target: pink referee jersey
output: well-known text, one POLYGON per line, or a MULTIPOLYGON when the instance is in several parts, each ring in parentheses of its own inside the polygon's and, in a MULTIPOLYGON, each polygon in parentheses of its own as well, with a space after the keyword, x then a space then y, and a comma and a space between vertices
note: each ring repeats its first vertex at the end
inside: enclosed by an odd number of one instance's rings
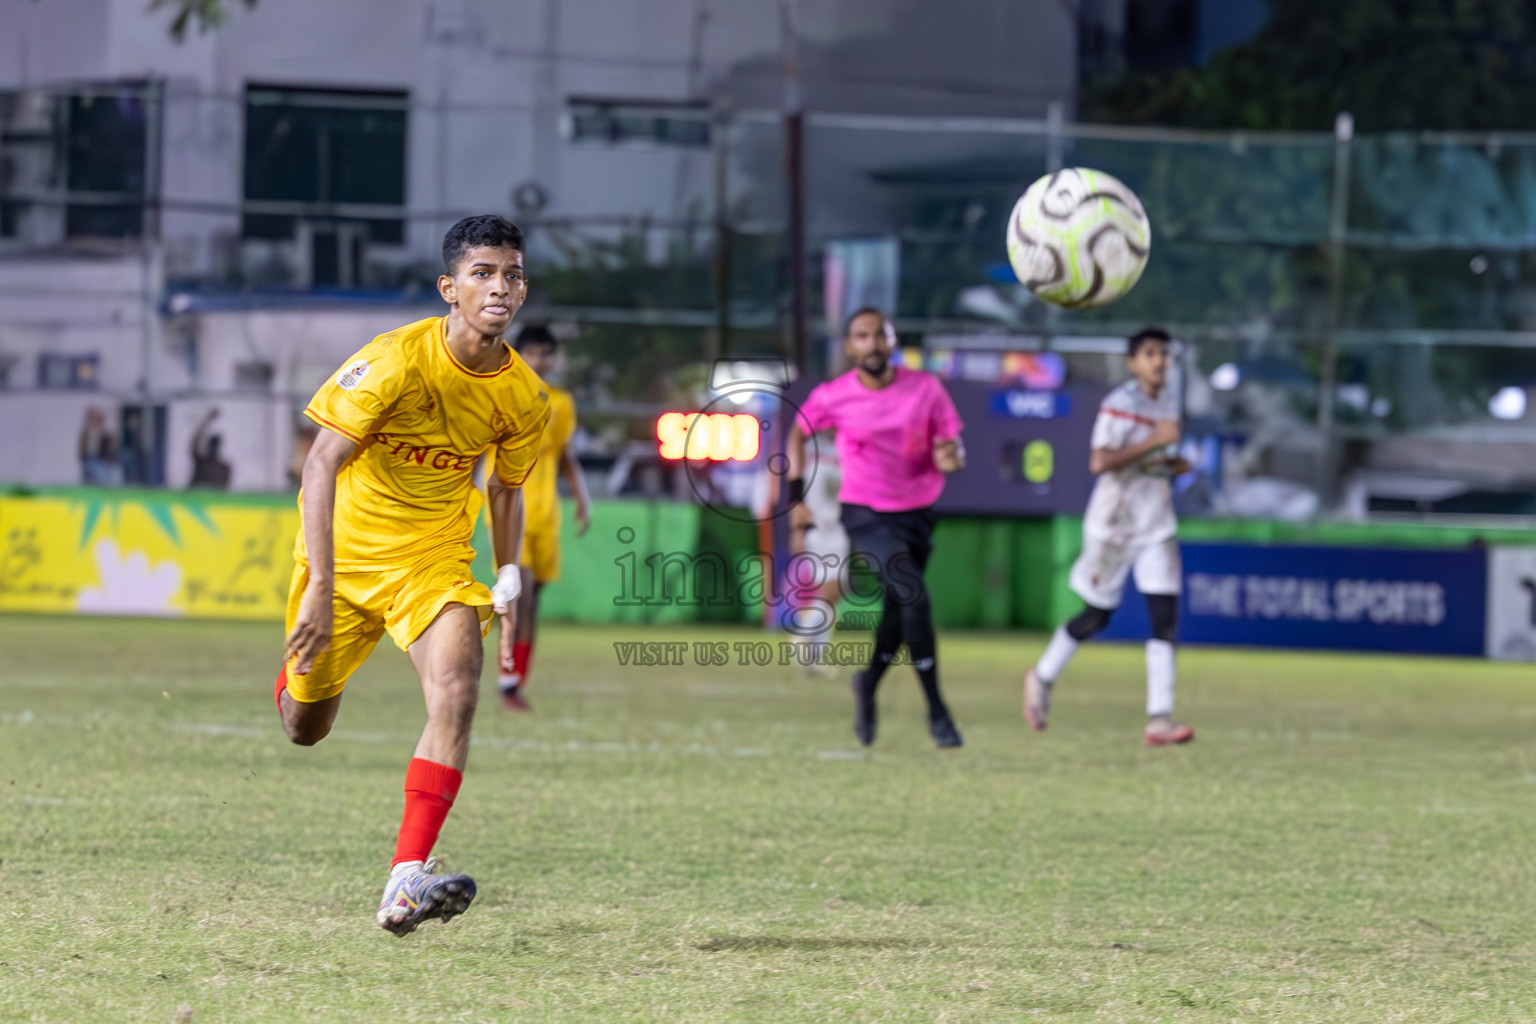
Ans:
POLYGON ((933 464, 933 441, 955 439, 964 426, 943 384, 927 373, 896 366, 893 382, 877 391, 863 386, 855 369, 814 388, 801 409, 800 427, 808 434, 827 429, 836 430, 835 447, 842 465, 841 503, 865 505, 882 512, 904 511, 931 506, 943 492, 944 474, 933 464))

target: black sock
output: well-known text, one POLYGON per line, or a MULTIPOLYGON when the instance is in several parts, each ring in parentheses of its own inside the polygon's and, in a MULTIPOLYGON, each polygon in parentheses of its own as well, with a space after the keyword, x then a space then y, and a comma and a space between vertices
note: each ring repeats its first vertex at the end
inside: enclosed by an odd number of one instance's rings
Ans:
POLYGON ((928 708, 930 718, 948 715, 948 710, 940 692, 936 658, 931 649, 926 657, 919 657, 914 653, 913 660, 928 708))
POLYGON ((903 633, 927 703, 930 717, 937 717, 948 714, 948 709, 940 693, 936 657, 936 638, 932 620, 931 604, 926 589, 919 582, 912 600, 901 607, 903 633))
POLYGON ((877 628, 871 661, 862 673, 867 684, 872 688, 877 686, 899 651, 902 639, 900 610, 887 600, 884 606, 881 619, 877 628))

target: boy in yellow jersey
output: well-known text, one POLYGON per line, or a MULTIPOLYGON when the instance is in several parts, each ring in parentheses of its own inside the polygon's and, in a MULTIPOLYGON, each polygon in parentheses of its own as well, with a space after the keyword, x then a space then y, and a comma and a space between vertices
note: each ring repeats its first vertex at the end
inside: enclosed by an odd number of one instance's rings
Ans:
MULTIPOLYGON (((561 516, 556 476, 563 475, 575 500, 576 536, 584 535, 590 524, 590 499, 579 463, 568 445, 576 427, 575 403, 569 392, 549 385, 550 419, 543 436, 538 460, 524 488, 524 529, 520 560, 523 588, 517 606, 515 634, 503 629, 500 646, 500 691, 504 707, 516 711, 530 711, 525 692, 536 633, 539 598, 543 585, 558 579, 560 568, 560 542, 561 516)), ((558 341, 546 326, 535 324, 521 329, 514 347, 540 379, 547 380, 554 369, 558 352, 558 341)))
POLYGON ((462 781, 482 664, 482 640, 493 612, 509 617, 522 583, 516 561, 522 530, 521 488, 535 463, 549 412, 547 388, 503 338, 526 296, 522 232, 498 216, 462 219, 445 236, 439 292, 450 307, 447 316, 422 320, 377 337, 348 361, 314 396, 305 413, 321 427, 304 465, 300 503, 302 520, 287 611, 286 663, 276 682, 275 697, 285 730, 293 743, 309 746, 326 737, 333 725, 346 683, 386 633, 408 653, 421 681, 428 719, 405 775, 405 807, 389 881, 376 918, 382 927, 401 936, 434 917, 445 921, 467 909, 477 889, 465 875, 435 874, 431 851, 462 781), (473 481, 476 462, 491 455, 489 498, 498 578, 489 590, 471 575, 471 534, 481 499, 473 481))

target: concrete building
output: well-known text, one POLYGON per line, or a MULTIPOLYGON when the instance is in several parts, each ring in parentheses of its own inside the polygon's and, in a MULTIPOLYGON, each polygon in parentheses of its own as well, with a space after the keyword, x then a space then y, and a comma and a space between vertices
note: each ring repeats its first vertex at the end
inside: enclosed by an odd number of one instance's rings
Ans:
MULTIPOLYGON (((532 223, 535 260, 560 259, 560 233, 710 220, 721 184, 715 112, 760 110, 769 115, 734 131, 725 177, 732 218, 772 226, 783 217, 781 129, 771 115, 789 98, 814 112, 1043 118, 1053 105, 1069 116, 1077 79, 1076 27, 1070 6, 1051 0, 803 0, 783 4, 762 0, 352 0, 225 2, 230 18, 218 31, 171 39, 168 11, 146 11, 144 0, 0 1, 0 432, 25 443, 0 446, 0 481, 59 484, 79 481, 78 433, 87 409, 142 406, 144 466, 129 473, 150 483, 185 484, 193 428, 217 404, 235 489, 284 488, 298 397, 375 332, 438 309, 431 289, 443 230, 465 212, 501 211, 532 223)), ((831 187, 826 207, 853 231, 883 201, 873 191, 831 187)), ((856 141, 841 149, 834 134, 815 142, 813 173, 863 175, 856 141)))

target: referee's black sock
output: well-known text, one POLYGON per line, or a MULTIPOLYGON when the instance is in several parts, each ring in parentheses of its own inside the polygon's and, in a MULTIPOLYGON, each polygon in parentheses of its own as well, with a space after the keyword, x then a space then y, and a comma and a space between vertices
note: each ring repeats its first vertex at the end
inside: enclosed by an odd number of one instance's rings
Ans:
POLYGON ((904 630, 910 655, 926 699, 930 718, 948 716, 948 709, 941 695, 939 687, 936 654, 936 638, 932 624, 931 611, 924 592, 920 601, 904 609, 905 615, 904 630))
POLYGON ((876 632, 873 653, 869 664, 863 672, 864 683, 873 692, 899 651, 902 639, 900 610, 887 601, 884 607, 876 632))
POLYGON ((913 660, 928 707, 930 718, 948 715, 948 710, 940 692, 935 655, 930 651, 926 657, 913 656, 913 660))
POLYGON ((865 685, 872 691, 879 683, 895 657, 895 654, 882 651, 877 648, 870 663, 866 666, 862 673, 865 685))

